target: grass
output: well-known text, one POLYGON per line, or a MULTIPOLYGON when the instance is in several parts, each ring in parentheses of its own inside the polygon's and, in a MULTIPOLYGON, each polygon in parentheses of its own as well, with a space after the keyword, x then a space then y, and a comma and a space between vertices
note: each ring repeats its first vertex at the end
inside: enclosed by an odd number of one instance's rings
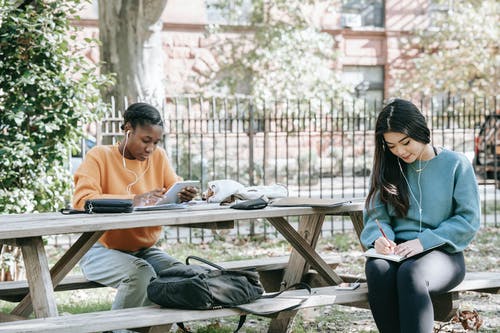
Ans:
MULTIPOLYGON (((170 243, 161 245, 167 252, 183 261, 187 255, 196 254, 213 261, 222 261, 288 255, 291 249, 287 241, 279 240, 251 240, 241 237, 230 239, 226 234, 225 239, 201 244, 170 243)), ((301 310, 293 323, 292 333, 331 332, 354 332, 361 333, 376 332, 369 310, 340 306, 329 306, 316 309, 301 310)), ((336 270, 339 274, 364 275, 364 260, 358 240, 353 232, 335 234, 330 237, 321 238, 316 249, 322 254, 338 253, 343 260, 336 270)), ((469 271, 498 271, 500 260, 497 252, 500 247, 500 228, 482 228, 473 242, 465 252, 466 263, 469 271)), ((115 292, 112 288, 100 288, 96 289, 56 292, 59 313, 83 313, 109 309, 115 292)), ((498 321, 494 318, 500 317, 499 295, 481 294, 470 292, 464 294, 462 298, 476 307, 493 302, 493 307, 484 306, 480 313, 485 322, 480 332, 497 332, 498 321)), ((232 332, 237 326, 238 318, 222 318, 224 319, 189 323, 195 333, 232 332)), ((270 319, 249 315, 241 332, 254 333, 265 331, 270 319)), ((0 301, 0 309, 4 312, 10 311, 16 304, 0 301)), ((51 261, 59 256, 61 249, 53 248, 49 254, 51 261)), ((465 332, 455 327, 454 332, 465 332)), ((77 266, 73 273, 80 273, 77 266)))

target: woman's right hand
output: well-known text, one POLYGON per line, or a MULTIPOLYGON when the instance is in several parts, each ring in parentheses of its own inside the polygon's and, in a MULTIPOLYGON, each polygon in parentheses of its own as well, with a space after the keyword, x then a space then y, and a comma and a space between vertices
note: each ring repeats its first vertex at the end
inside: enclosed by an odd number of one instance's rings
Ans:
POLYGON ((165 188, 159 188, 142 194, 136 195, 133 200, 133 205, 136 206, 150 206, 155 205, 158 201, 162 199, 164 194, 165 194, 166 190, 165 188))
POLYGON ((382 236, 375 241, 374 246, 375 250, 379 253, 384 254, 393 254, 396 246, 396 243, 382 236))

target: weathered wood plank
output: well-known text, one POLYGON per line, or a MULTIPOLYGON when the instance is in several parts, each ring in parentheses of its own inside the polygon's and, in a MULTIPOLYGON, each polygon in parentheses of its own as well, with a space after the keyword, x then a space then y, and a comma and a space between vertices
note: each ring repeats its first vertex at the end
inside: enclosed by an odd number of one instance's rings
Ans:
MULTIPOLYGON (((231 316, 239 316, 245 312, 237 309, 197 310, 163 309, 155 306, 137 308, 105 311, 82 314, 68 315, 64 316, 5 323, 0 323, 0 332, 7 332, 12 333, 28 331, 32 332, 59 333, 83 333, 119 329, 143 327, 145 322, 152 327, 161 325, 210 319, 231 316)), ((277 298, 273 299, 261 299, 255 306, 259 309, 265 308, 272 309, 282 308, 290 302, 297 303, 297 299, 308 299, 298 307, 303 308, 319 306, 336 303, 347 299, 343 292, 330 290, 323 292, 321 289, 314 289, 314 296, 304 296, 304 290, 286 292, 277 298)), ((358 299, 359 295, 352 298, 358 299)))
MULTIPOLYGON (((12 333, 23 332, 66 333, 83 333, 107 330, 143 327, 145 322, 153 328, 171 324, 182 321, 186 323, 191 321, 204 320, 229 316, 238 316, 244 313, 236 309, 224 309, 201 311, 195 310, 163 309, 156 306, 97 312, 39 319, 24 320, 15 322, 0 323, 0 333, 7 332, 12 333)), ((367 304, 367 287, 363 282, 360 287, 353 291, 340 291, 331 286, 318 288, 313 288, 312 296, 304 296, 304 290, 287 291, 277 298, 260 300, 254 306, 261 311, 265 307, 271 309, 282 308, 287 304, 287 300, 295 303, 297 299, 308 298, 305 302, 298 307, 298 309, 335 304, 348 305, 367 304)), ((289 311, 280 313, 276 318, 289 317, 289 311)), ((476 275, 485 278, 492 271, 476 275)), ((472 274, 465 279, 473 280, 476 274, 472 274)))
POLYGON ((500 285, 500 272, 467 272, 463 281, 456 287, 451 290, 454 291, 482 291, 492 293, 499 293, 500 285))
POLYGON ((290 243, 295 245, 295 249, 309 262, 312 267, 316 270, 330 283, 334 285, 341 283, 342 279, 324 262, 319 255, 298 233, 285 219, 281 217, 275 218, 267 218, 270 222, 290 243))
MULTIPOLYGON (((83 233, 75 243, 66 252, 52 268, 50 271, 52 288, 58 285, 62 280, 80 260, 83 256, 103 234, 102 230, 97 232, 91 232, 83 233)), ((34 303, 32 300, 32 296, 29 294, 21 301, 11 313, 13 314, 27 317, 33 310, 34 303)), ((39 250, 45 252, 43 247, 39 250)), ((46 266, 40 266, 49 268, 47 263, 46 266)))
MULTIPOLYGON (((39 318, 54 316, 58 314, 53 292, 53 287, 48 266, 48 262, 45 251, 42 238, 40 237, 34 237, 32 238, 25 238, 19 240, 25 266, 27 279, 30 287, 31 301, 36 317, 39 318)), ((23 316, 23 312, 14 310, 10 314, 23 316)))
MULTIPOLYGON (((269 257, 257 259, 235 260, 215 263, 227 269, 243 269, 254 268, 260 273, 264 273, 268 272, 282 276, 282 271, 288 266, 289 256, 281 256, 277 257, 269 257)), ((28 292, 28 284, 26 280, 18 281, 5 281, 0 283, 0 298, 12 302, 19 302, 28 292)), ((87 280, 83 275, 75 275, 71 276, 67 276, 55 287, 55 291, 63 291, 83 289, 105 287, 99 283, 87 280)), ((324 261, 333 268, 337 266, 341 260, 340 256, 332 254, 327 256, 323 256, 324 261)), ((279 288, 265 289, 271 291, 279 290, 279 288)), ((261 280, 265 279, 261 274, 261 280)))
MULTIPOLYGON (((363 217, 363 213, 360 211, 356 211, 358 212, 350 212, 349 215, 355 231, 358 238, 359 240, 362 231, 364 227, 363 217)), ((360 242, 361 249, 366 250, 361 244, 360 242)))
MULTIPOLYGON (((310 216, 302 216, 299 221, 297 232, 311 248, 313 253, 309 251, 311 256, 315 253, 315 249, 321 230, 325 216, 321 214, 310 216)), ((288 268, 286 269, 282 284, 282 289, 302 281, 303 276, 309 269, 309 264, 297 249, 293 249, 291 254, 288 268)), ((280 319, 277 318, 271 321, 268 332, 286 332, 291 324, 297 311, 289 311, 288 316, 280 319)))
POLYGON ((269 207, 259 210, 236 210, 225 207, 217 209, 200 210, 198 206, 196 210, 185 209, 181 210, 138 212, 123 214, 95 214, 65 215, 58 213, 23 214, 1 215, 0 220, 0 239, 10 239, 59 234, 87 232, 162 225, 169 226, 181 226, 196 223, 212 223, 221 221, 251 219, 288 216, 311 215, 319 213, 332 214, 340 214, 362 209, 362 203, 356 201, 345 205, 321 210, 307 207, 269 207))

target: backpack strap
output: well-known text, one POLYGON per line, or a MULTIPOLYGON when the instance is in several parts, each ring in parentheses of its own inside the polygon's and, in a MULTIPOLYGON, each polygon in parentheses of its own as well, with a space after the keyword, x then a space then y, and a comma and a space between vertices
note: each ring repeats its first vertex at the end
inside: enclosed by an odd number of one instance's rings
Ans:
POLYGON ((179 322, 175 324, 179 327, 178 328, 182 330, 182 332, 187 333, 192 333, 192 331, 188 328, 181 322, 179 322))
POLYGON ((191 255, 187 257, 186 258, 186 265, 189 265, 189 260, 191 259, 196 260, 202 262, 219 270, 225 270, 224 268, 218 265, 203 258, 196 256, 191 255))
POLYGON ((233 333, 237 333, 241 328, 244 324, 246 320, 247 316, 248 315, 241 315, 239 319, 238 325, 236 329, 233 333))
POLYGON ((311 295, 312 291, 311 287, 307 284, 303 282, 299 282, 299 283, 294 284, 278 292, 272 293, 271 293, 261 296, 261 298, 274 298, 280 295, 284 292, 293 289, 299 289, 296 287, 301 287, 309 292, 309 295, 311 295))

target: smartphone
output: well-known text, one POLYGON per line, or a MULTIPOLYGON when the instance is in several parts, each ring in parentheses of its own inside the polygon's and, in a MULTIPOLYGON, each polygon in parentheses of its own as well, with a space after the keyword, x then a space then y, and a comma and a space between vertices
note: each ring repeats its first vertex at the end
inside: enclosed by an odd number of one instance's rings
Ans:
POLYGON ((360 285, 360 283, 358 282, 347 283, 343 282, 345 283, 340 283, 339 285, 335 286, 335 289, 340 290, 353 290, 357 289, 360 285))

